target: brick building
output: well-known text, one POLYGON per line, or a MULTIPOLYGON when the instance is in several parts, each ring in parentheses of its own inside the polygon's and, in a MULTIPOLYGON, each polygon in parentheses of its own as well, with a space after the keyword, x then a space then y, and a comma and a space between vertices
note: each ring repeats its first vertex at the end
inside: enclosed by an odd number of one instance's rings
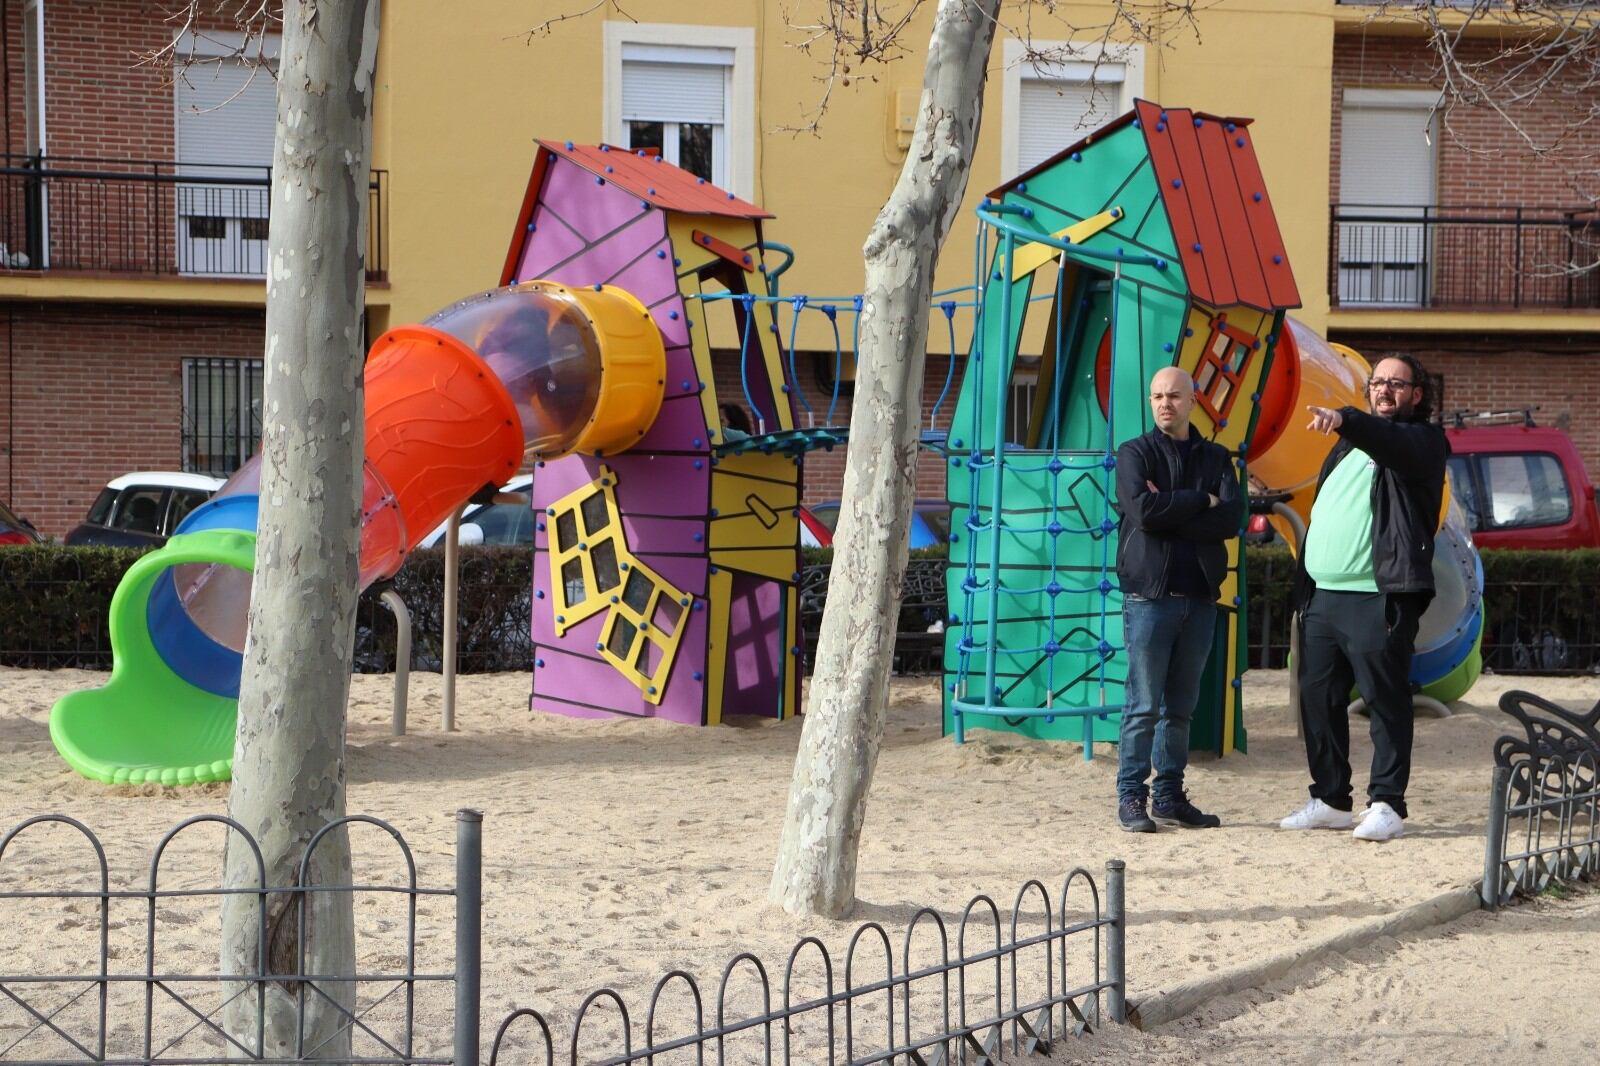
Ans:
MULTIPOLYGON (((1086 46, 1099 60, 1026 67, 1015 42, 999 42, 963 219, 984 192, 1145 98, 1255 118, 1269 184, 1306 304, 1303 321, 1374 359, 1412 351, 1442 376, 1447 410, 1540 406, 1539 420, 1566 427, 1600 477, 1600 274, 1569 274, 1558 267, 1600 257, 1587 186, 1600 139, 1581 129, 1555 155, 1535 156, 1487 112, 1457 112, 1447 129, 1429 129, 1431 64, 1424 40, 1340 0, 1291 0, 1266 11, 1207 10, 1200 41, 1176 41, 1157 64, 1140 43, 1086 46), (1262 49, 1295 57, 1283 67, 1258 62, 1262 49)), ((271 84, 228 56, 235 38, 219 23, 187 41, 201 61, 175 83, 139 59, 171 39, 161 7, 147 0, 10 0, 0 6, 6 157, 0 185, 0 497, 57 537, 79 520, 105 480, 138 468, 227 473, 253 445, 260 384, 264 256, 273 105, 271 84)), ((820 141, 779 132, 815 73, 780 19, 761 19, 736 0, 708 0, 691 13, 668 0, 638 0, 628 11, 645 25, 595 16, 562 25, 561 39, 528 46, 525 4, 491 0, 468 6, 385 5, 375 111, 367 326, 370 336, 495 283, 536 136, 619 143, 695 128, 705 137, 680 160, 775 213, 766 235, 797 249, 785 292, 860 292, 860 244, 903 161, 922 60, 915 54, 835 95, 820 141), (629 93, 642 70, 654 96, 645 106, 629 93)), ((831 341, 804 332, 795 365, 818 425, 833 398, 831 341)), ((923 423, 946 424, 951 404, 933 413, 953 357, 935 314, 922 401, 923 423)), ((935 278, 940 289, 971 282, 973 226, 956 224, 935 278)), ((806 498, 814 503, 841 495, 843 449, 807 457, 806 498)), ((1552 95, 1529 105, 1519 119, 1535 136, 1559 127, 1574 101, 1552 95)), ((941 461, 930 451, 919 457, 918 495, 943 495, 941 461)), ((1019 374, 1012 406, 1025 410, 1033 385, 1019 374)), ((1469 39, 1468 54, 1491 54, 1494 37, 1469 39)), ((848 385, 831 421, 849 419, 848 385)), ((926 39, 926 9, 906 40, 926 39)))
MULTIPOLYGON (((1371 27, 1353 26, 1334 37, 1330 147, 1330 338, 1355 348, 1374 362, 1390 354, 1413 354, 1443 380, 1443 412, 1538 407, 1537 420, 1567 430, 1584 456, 1592 478, 1600 474, 1600 420, 1592 415, 1600 396, 1600 272, 1581 269, 1600 260, 1600 218, 1594 209, 1600 129, 1592 125, 1569 128, 1580 109, 1558 86, 1513 111, 1520 134, 1487 108, 1463 108, 1432 118, 1435 58, 1420 37, 1382 35, 1371 27), (1529 143, 1557 146, 1540 154, 1529 143)), ((1470 37, 1459 46, 1462 63, 1493 62, 1498 40, 1470 37)))

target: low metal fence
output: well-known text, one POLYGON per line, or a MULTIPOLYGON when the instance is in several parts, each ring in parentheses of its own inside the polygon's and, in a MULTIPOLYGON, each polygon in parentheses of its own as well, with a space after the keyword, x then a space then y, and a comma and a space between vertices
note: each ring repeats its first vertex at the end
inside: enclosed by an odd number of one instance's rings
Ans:
POLYGON ((642 1020, 612 988, 597 989, 580 1003, 563 1040, 555 1037, 549 1020, 539 1011, 522 1008, 504 1018, 491 1045, 489 1064, 587 1062, 604 1066, 653 1061, 676 1051, 680 1060, 753 1063, 939 1066, 951 1063, 998 1063, 1003 1054, 1048 1054, 1060 1039, 1092 1031, 1104 1021, 1126 1021, 1124 863, 1113 859, 1106 864, 1105 900, 1089 871, 1079 867, 1066 876, 1056 904, 1041 881, 1031 880, 1019 889, 1007 921, 993 898, 981 894, 968 901, 955 927, 954 955, 948 923, 938 911, 924 907, 913 914, 903 936, 898 973, 890 933, 878 922, 863 923, 850 937, 839 984, 838 970, 825 945, 815 937, 802 938, 789 953, 776 991, 763 962, 751 953, 737 954, 723 969, 711 1019, 699 984, 684 970, 670 971, 655 984, 642 1020), (760 1010, 735 1015, 727 1008, 734 979, 754 983, 760 1010), (662 1004, 669 990, 688 997, 688 1011, 680 1001, 676 1026, 662 1026, 662 1004), (1090 899, 1084 917, 1069 909, 1068 894, 1078 883, 1090 899), (920 935, 930 943, 933 960, 917 964, 913 947, 920 935), (1069 943, 1086 944, 1076 970, 1069 966, 1069 943), (609 1021, 604 1038, 593 1035, 597 1014, 609 1021), (820 993, 807 996, 796 989, 820 986, 820 993))
POLYGON ((1496 742, 1482 892, 1484 905, 1491 908, 1547 891, 1559 883, 1600 878, 1600 704, 1580 715, 1525 691, 1511 691, 1502 696, 1499 707, 1523 724, 1524 736, 1503 736, 1496 742))
POLYGON ((31 817, 0 837, 0 907, 5 907, 10 945, 0 949, 0 1061, 19 1066, 59 1066, 86 1061, 118 1066, 184 1066, 233 1060, 275 1065, 328 1057, 323 1046, 349 1039, 349 1052, 339 1060, 369 1066, 475 1064, 479 977, 477 948, 480 917, 481 815, 458 811, 456 888, 420 887, 412 851, 396 828, 374 817, 352 816, 332 821, 307 841, 292 884, 269 885, 260 846, 240 824, 220 815, 197 815, 178 824, 154 847, 143 886, 114 887, 106 847, 85 824, 60 814, 31 817), (354 974, 307 972, 307 921, 317 899, 340 894, 392 901, 388 917, 365 915, 388 952, 360 953, 354 974), (255 898, 257 961, 245 972, 197 969, 193 957, 174 964, 163 950, 165 939, 232 895, 255 898), (388 835, 399 855, 401 875, 391 883, 313 884, 309 871, 318 847, 331 837, 365 825, 388 835), (194 871, 162 864, 176 842, 204 824, 224 828, 228 847, 248 847, 258 874, 249 888, 194 883, 194 871), (52 827, 77 836, 91 887, 10 887, 15 871, 34 883, 41 859, 27 859, 27 845, 52 827), (419 905, 439 897, 454 897, 455 967, 430 973, 418 967, 419 905), (459 1026, 452 1046, 418 1048, 418 996, 453 988, 457 1003, 472 1003, 467 1043, 459 1026), (15 969, 17 953, 48 937, 61 941, 50 954, 60 970, 15 969), (271 1015, 279 1009, 293 1015, 293 1049, 280 1049, 265 1035, 271 1015), (309 1016, 331 1011, 334 1030, 310 1045, 309 1016), (280 938, 284 915, 294 916, 296 936, 287 958, 280 938), (397 924, 403 931, 398 942, 386 933, 397 924), (281 915, 269 931, 268 913, 281 915))
POLYGON ((1574 582, 1549 579, 1501 579, 1486 586, 1484 598, 1485 620, 1482 654, 1486 668, 1504 674, 1600 674, 1600 610, 1592 590, 1574 582))
MULTIPOLYGON (((290 884, 269 885, 259 846, 242 826, 220 815, 193 816, 166 833, 151 854, 144 883, 122 888, 100 839, 80 821, 59 814, 30 817, 0 837, 0 912, 11 935, 0 951, 0 1061, 12 1066, 63 1066, 90 1061, 108 1066, 196 1066, 228 1060, 277 1065, 328 1058, 332 1040, 350 1040, 335 1060, 363 1066, 477 1066, 481 1054, 482 826, 478 812, 459 811, 454 887, 421 887, 411 847, 391 824, 356 815, 331 822, 309 840, 290 884), (197 967, 193 954, 218 955, 208 934, 189 940, 186 960, 174 963, 169 938, 230 896, 255 897, 259 952, 249 973, 197 967), (341 894, 391 902, 388 912, 359 907, 356 967, 351 974, 308 972, 306 920, 315 900, 341 894), (330 834, 366 828, 386 834, 400 860, 388 883, 314 884, 310 860, 330 834), (219 854, 213 844, 185 864, 179 843, 207 825, 224 830, 228 847, 248 847, 259 874, 247 888, 204 883, 219 854), (54 841, 50 856, 30 856, 29 845, 48 832, 67 833, 81 856, 79 888, 41 865, 75 849, 54 841), (423 957, 440 904, 452 905, 453 955, 440 966, 423 957), (292 1015, 292 1038, 279 1048, 267 1036, 272 1008, 292 1015), (334 1014, 335 1026, 312 1043, 311 1016, 317 1009, 334 1014), (296 937, 287 954, 279 931, 293 921, 296 937)), ((1124 863, 1106 863, 1104 888, 1082 867, 1066 875, 1057 898, 1037 879, 1021 886, 1007 915, 989 895, 974 896, 954 919, 926 906, 909 917, 897 959, 890 930, 877 921, 862 923, 851 936, 840 967, 819 937, 801 937, 790 950, 777 988, 761 958, 744 951, 726 963, 717 987, 713 1014, 696 978, 676 968, 656 981, 642 1020, 616 988, 600 988, 582 999, 559 1039, 551 1015, 525 1007, 506 1014, 489 1042, 489 1063, 633 1063, 675 1053, 671 1061, 864 1064, 997 1063, 1003 1054, 1045 1054, 1062 1039, 1126 1020, 1124 863)))

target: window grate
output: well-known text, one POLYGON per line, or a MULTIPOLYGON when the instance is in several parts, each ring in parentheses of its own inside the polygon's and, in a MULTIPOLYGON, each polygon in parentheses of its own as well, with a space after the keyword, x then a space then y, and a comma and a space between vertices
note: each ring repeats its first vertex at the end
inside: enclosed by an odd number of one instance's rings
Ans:
POLYGON ((183 424, 182 463, 184 471, 228 477, 253 455, 260 442, 263 380, 263 363, 255 359, 192 358, 183 360, 183 424))

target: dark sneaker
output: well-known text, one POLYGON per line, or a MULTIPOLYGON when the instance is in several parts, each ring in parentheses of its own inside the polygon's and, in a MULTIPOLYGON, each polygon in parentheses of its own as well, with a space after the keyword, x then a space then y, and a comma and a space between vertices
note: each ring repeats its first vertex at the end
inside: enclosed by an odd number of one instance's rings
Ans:
POLYGON ((1129 832, 1151 833, 1157 831, 1156 823, 1146 813, 1146 800, 1142 797, 1125 797, 1120 800, 1118 815, 1121 828, 1129 832))
POLYGON ((1163 826, 1197 829, 1220 827, 1221 823, 1218 816, 1202 812, 1189 801, 1185 795, 1174 799, 1158 799, 1153 806, 1153 820, 1163 826))

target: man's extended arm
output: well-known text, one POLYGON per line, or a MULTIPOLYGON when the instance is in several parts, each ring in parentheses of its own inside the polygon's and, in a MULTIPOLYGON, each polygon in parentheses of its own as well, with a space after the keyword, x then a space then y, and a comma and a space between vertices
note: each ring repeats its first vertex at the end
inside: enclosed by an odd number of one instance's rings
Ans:
POLYGON ((1381 465, 1394 470, 1407 479, 1419 479, 1443 475, 1448 451, 1444 433, 1430 423, 1383 418, 1347 405, 1340 409, 1342 420, 1336 432, 1381 465))
POLYGON ((1116 477, 1116 501, 1120 510, 1137 528, 1147 531, 1174 531, 1210 506, 1210 494, 1197 490, 1151 491, 1149 484, 1154 482, 1153 472, 1148 470, 1141 454, 1131 441, 1120 446, 1117 454, 1116 477))

